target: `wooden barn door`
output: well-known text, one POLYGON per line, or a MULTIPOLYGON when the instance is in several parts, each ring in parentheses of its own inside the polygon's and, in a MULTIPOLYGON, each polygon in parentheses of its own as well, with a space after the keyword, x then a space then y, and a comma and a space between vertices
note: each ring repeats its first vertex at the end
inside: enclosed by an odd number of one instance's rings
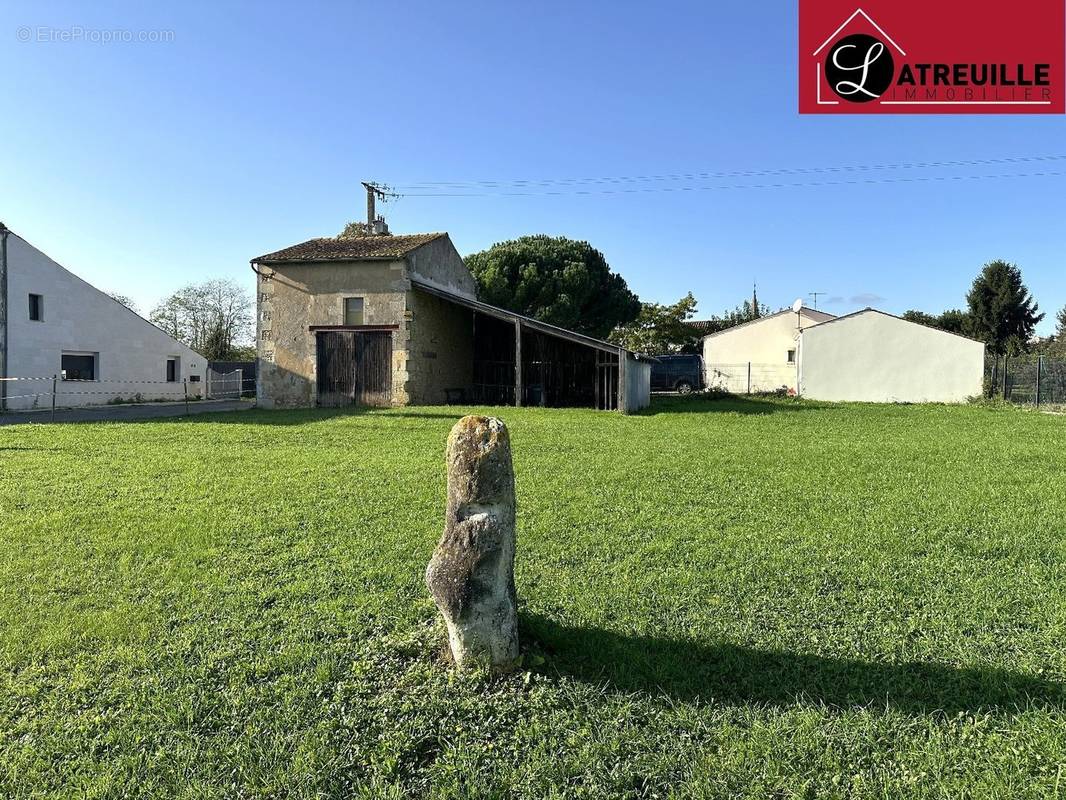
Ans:
POLYGON ((388 331, 369 331, 355 333, 355 401, 356 405, 387 406, 391 405, 392 348, 392 333, 388 331))
POLYGON ((391 388, 392 336, 390 331, 319 331, 317 335, 317 385, 318 405, 332 407, 356 405, 387 406, 391 404, 391 388))

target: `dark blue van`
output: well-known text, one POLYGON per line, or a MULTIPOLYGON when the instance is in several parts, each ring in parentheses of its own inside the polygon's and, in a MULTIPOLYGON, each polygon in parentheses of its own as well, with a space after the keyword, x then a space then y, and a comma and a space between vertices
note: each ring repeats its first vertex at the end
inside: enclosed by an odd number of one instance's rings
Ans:
POLYGON ((657 362, 653 362, 651 366, 651 391, 675 391, 681 394, 687 394, 703 388, 703 366, 702 357, 697 354, 679 354, 675 355, 656 355, 657 362))

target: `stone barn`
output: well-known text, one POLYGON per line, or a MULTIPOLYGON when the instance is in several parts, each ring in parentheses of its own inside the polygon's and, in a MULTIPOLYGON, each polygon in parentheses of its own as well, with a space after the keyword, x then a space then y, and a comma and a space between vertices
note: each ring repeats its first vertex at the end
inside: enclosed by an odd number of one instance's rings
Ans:
POLYGON ((648 405, 650 394, 650 359, 615 345, 480 302, 476 297, 475 282, 446 233, 404 235, 377 234, 352 237, 315 239, 252 259, 252 268, 257 274, 257 398, 262 407, 373 406, 472 404, 582 407, 631 412, 648 405))

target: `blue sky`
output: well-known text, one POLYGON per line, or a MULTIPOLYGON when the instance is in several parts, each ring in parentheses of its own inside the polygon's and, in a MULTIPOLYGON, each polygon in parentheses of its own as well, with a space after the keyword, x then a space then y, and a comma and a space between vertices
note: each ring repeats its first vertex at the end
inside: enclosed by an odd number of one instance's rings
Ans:
MULTIPOLYGON (((1062 116, 800 116, 796 109, 796 3, 438 3, 205 3, 146 4, 6 3, 0 30, 0 61, 7 103, 0 135, 0 220, 98 287, 131 295, 144 309, 186 282, 227 275, 252 285, 249 258, 313 237, 333 234, 364 213, 363 178, 392 183, 627 176, 1066 155, 1066 119, 1062 116), (171 42, 37 41, 75 31, 173 31, 171 42)), ((776 309, 811 291, 826 292, 819 305, 839 313, 869 304, 894 312, 959 306, 981 263, 998 257, 1016 262, 1048 318, 1039 330, 1049 333, 1054 310, 1066 304, 1064 177, 524 197, 404 198, 383 208, 394 232, 448 230, 463 255, 529 232, 590 240, 643 299, 668 302, 692 290, 704 316, 737 305, 758 281, 760 298, 776 309)), ((1065 163, 944 169, 924 174, 953 175, 1066 170, 1065 163)), ((716 186, 739 182, 721 179, 658 185, 716 186)))

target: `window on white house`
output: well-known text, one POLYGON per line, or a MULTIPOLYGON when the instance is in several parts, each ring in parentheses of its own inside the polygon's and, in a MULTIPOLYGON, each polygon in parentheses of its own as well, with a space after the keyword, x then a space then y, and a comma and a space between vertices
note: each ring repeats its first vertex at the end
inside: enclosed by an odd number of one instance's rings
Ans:
POLYGON ((787 352, 787 362, 791 364, 796 362, 796 349, 789 349, 787 352))
POLYGON ((166 382, 176 382, 179 377, 179 360, 176 358, 168 358, 166 362, 166 382))
POLYGON ((30 293, 29 296, 29 319, 32 321, 43 321, 43 295, 30 293))
POLYGON ((62 376, 64 380, 97 380, 97 354, 87 353, 62 353, 61 360, 62 376))
POLYGON ((344 298, 344 325, 349 326, 360 326, 364 324, 364 299, 361 297, 344 298))

